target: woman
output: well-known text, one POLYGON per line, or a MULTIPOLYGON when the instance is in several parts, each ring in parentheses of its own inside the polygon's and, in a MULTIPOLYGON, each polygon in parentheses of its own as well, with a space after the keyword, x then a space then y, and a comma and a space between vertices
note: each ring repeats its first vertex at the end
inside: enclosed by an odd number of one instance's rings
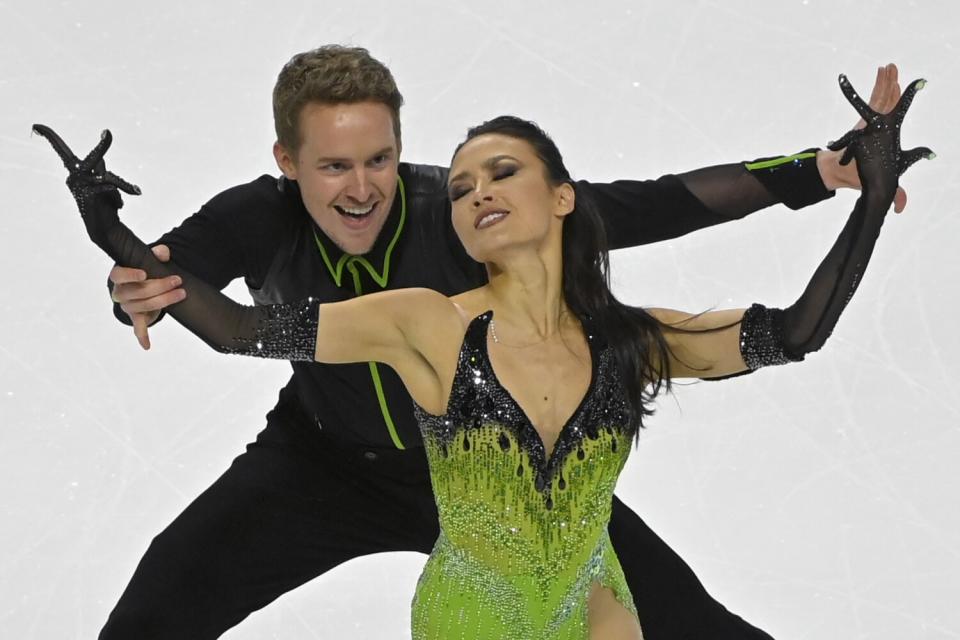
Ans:
POLYGON ((609 292, 602 226, 587 202, 580 202, 553 141, 531 123, 504 116, 472 129, 453 157, 449 183, 455 229, 470 255, 487 265, 489 284, 449 298, 426 289, 390 291, 323 306, 310 299, 296 305, 243 308, 171 264, 162 264, 116 217, 118 190, 137 190, 103 169, 102 157, 110 143, 109 134, 82 163, 44 126, 34 128, 52 141, 72 173, 67 182, 77 197, 90 237, 120 264, 144 268, 151 277, 180 274, 189 296, 170 313, 216 349, 227 352, 333 363, 379 361, 394 367, 411 393, 425 442, 441 521, 441 534, 421 576, 414 601, 413 628, 416 638, 531 638, 641 638, 641 631, 623 575, 606 533, 614 484, 652 399, 676 377, 719 377, 798 359, 822 345, 858 283, 897 185, 898 175, 930 150, 899 151, 899 126, 920 82, 912 83, 891 115, 873 114, 841 76, 841 87, 869 124, 834 144, 856 158, 864 191, 839 238, 796 304, 783 311, 759 307, 693 315, 667 310, 645 311, 620 304, 609 292))

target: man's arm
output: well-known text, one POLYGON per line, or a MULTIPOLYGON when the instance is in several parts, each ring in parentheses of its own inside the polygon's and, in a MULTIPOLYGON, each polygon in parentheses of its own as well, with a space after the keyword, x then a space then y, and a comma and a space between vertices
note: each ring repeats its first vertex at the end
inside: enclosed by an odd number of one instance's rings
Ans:
MULTIPOLYGON (((276 216, 276 204, 267 202, 276 183, 267 175, 256 181, 230 189, 216 196, 180 225, 164 235, 151 246, 154 255, 163 263, 174 258, 179 265, 219 291, 237 277, 256 280, 269 264, 272 257, 270 250, 274 245, 279 232, 276 216)), ((116 265, 110 270, 108 285, 114 305, 113 313, 123 324, 133 325, 135 334, 143 349, 150 349, 148 328, 163 318, 165 308, 184 299, 186 295, 179 277, 148 278, 143 270, 116 265)))
MULTIPOLYGON (((740 218, 777 203, 798 209, 831 197, 834 189, 842 187, 861 188, 854 163, 839 165, 840 153, 808 148, 797 154, 758 159, 753 161, 713 166, 676 175, 666 175, 656 180, 638 181, 624 180, 606 184, 578 183, 578 190, 594 200, 604 220, 611 249, 624 248, 677 237, 696 230, 740 218)), ((900 97, 897 69, 894 65, 879 68, 870 103, 877 112, 886 113, 895 106, 900 97)), ((895 199, 895 207, 898 212, 905 206, 906 195, 899 189, 895 199)), ((856 126, 864 126, 862 119, 856 126)))

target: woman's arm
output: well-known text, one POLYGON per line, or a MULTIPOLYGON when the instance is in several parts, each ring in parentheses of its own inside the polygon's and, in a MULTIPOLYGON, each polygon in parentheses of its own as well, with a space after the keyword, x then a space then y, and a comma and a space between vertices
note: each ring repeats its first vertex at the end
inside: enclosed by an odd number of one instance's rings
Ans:
POLYGON ((932 151, 922 147, 904 153, 900 148, 900 126, 917 90, 925 84, 922 80, 911 83, 894 110, 888 114, 875 113, 858 97, 845 77, 841 76, 841 89, 869 124, 865 129, 850 132, 831 147, 846 148, 845 161, 855 159, 863 191, 834 245, 817 269, 803 293, 794 304, 783 310, 754 305, 749 310, 726 310, 694 315, 668 310, 650 310, 653 315, 668 325, 664 333, 671 351, 671 377, 723 377, 769 365, 802 360, 806 354, 819 350, 831 333, 844 309, 858 287, 870 258, 886 214, 898 188, 898 176, 921 157, 932 157, 932 151))
POLYGON ((35 124, 35 131, 48 139, 71 173, 67 183, 78 204, 85 227, 91 239, 118 264, 144 270, 150 278, 180 277, 188 297, 168 309, 173 317, 217 351, 261 357, 333 363, 377 361, 391 365, 401 373, 421 375, 429 365, 424 353, 430 351, 426 317, 434 319, 459 318, 451 302, 439 293, 426 289, 397 290, 368 295, 342 302, 322 304, 312 297, 296 303, 259 306, 241 305, 223 295, 219 290, 172 262, 160 262, 145 243, 119 220, 120 190, 130 194, 139 194, 139 189, 105 170, 103 157, 111 142, 110 132, 104 132, 100 144, 82 161, 77 159, 63 141, 48 127, 35 124))
POLYGON ((699 314, 693 314, 677 310, 660 308, 648 308, 647 311, 663 324, 677 330, 664 329, 664 336, 667 342, 671 378, 711 378, 731 375, 748 370, 739 347, 740 324, 746 309, 734 309, 720 310, 699 314))

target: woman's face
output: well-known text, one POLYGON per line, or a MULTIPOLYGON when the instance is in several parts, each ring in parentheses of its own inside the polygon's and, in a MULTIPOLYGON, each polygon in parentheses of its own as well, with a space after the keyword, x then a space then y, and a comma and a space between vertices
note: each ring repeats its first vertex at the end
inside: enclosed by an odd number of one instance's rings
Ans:
POLYGON ((483 134, 467 142, 453 158, 448 185, 448 192, 452 205, 453 225, 468 254, 479 262, 492 262, 506 250, 529 245, 539 249, 553 233, 559 243, 562 218, 573 210, 573 188, 567 184, 556 186, 550 184, 543 164, 527 141, 501 134, 483 134))

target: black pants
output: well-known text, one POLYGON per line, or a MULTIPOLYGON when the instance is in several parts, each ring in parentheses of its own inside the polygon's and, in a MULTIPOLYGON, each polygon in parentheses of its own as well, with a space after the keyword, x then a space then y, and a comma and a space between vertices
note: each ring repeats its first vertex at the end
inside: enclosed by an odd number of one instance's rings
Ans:
MULTIPOLYGON (((282 594, 355 557, 385 551, 418 551, 429 554, 438 535, 438 521, 423 450, 376 450, 356 448, 322 436, 320 430, 293 422, 275 423, 267 427, 229 469, 152 542, 101 633, 100 640, 215 638, 282 594)), ((688 566, 626 506, 615 497, 609 533, 634 596, 646 640, 772 640, 769 636, 733 615, 709 595, 688 566)))

